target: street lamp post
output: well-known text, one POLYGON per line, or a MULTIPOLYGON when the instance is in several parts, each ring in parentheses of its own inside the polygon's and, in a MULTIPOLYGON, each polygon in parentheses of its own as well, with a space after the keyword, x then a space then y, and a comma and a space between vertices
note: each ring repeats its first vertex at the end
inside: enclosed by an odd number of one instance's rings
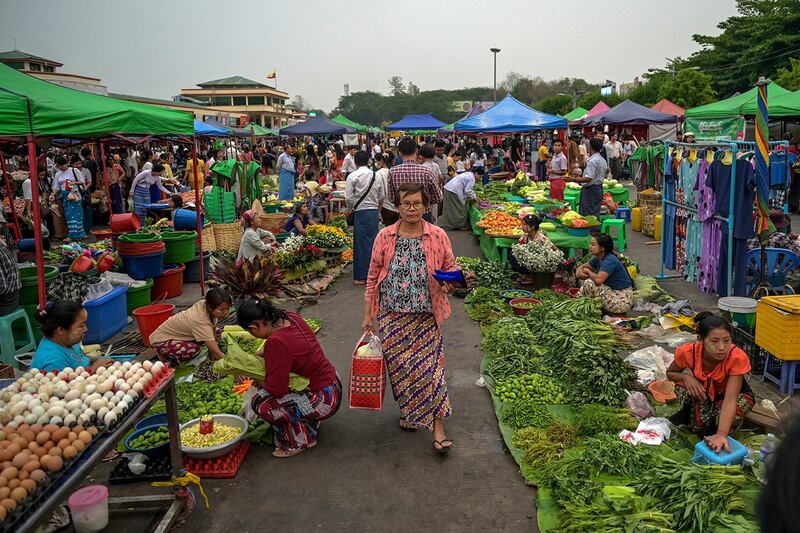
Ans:
POLYGON ((501 50, 498 48, 490 48, 490 50, 493 54, 494 60, 494 79, 493 90, 494 102, 496 105, 497 99, 497 67, 496 69, 497 63, 497 55, 501 50))

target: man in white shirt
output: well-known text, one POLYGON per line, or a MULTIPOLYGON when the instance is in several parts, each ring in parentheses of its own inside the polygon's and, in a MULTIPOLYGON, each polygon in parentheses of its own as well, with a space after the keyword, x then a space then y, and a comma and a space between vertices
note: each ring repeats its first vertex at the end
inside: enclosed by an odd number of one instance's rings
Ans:
POLYGON ((476 180, 476 174, 478 179, 482 179, 484 169, 479 167, 473 172, 463 172, 450 179, 444 186, 443 210, 437 221, 437 225, 446 230, 460 230, 469 228, 468 209, 468 200, 475 200, 475 194, 473 190, 476 180))
POLYGON ((622 171, 621 160, 623 149, 622 144, 617 139, 617 133, 615 132, 611 134, 609 142, 604 146, 608 160, 608 164, 613 178, 617 180, 621 178, 622 171))
POLYGON ((32 186, 30 178, 26 178, 22 185, 23 199, 25 200, 25 204, 24 213, 26 217, 32 217, 32 186))
POLYGON ((233 161, 237 160, 239 155, 239 151, 233 143, 231 143, 228 147, 226 151, 226 155, 228 159, 235 160, 233 161))
POLYGON ((382 151, 382 150, 379 144, 374 140, 375 139, 371 140, 371 154, 372 158, 376 158, 376 156, 380 155, 382 151))
POLYGON ((388 144, 390 148, 394 148, 396 145, 396 139, 393 137, 389 137, 388 144))
POLYGON ((344 157, 341 170, 345 177, 347 177, 349 173, 353 172, 357 169, 357 165, 354 159, 354 157, 357 151, 357 146, 351 146, 348 148, 348 152, 344 157))
POLYGON ((363 150, 357 152, 353 159, 358 168, 346 177, 345 199, 346 205, 353 214, 353 274, 354 284, 361 285, 366 283, 371 258, 372 248, 379 229, 379 212, 385 197, 384 182, 378 179, 375 172, 368 168, 369 154, 363 150))

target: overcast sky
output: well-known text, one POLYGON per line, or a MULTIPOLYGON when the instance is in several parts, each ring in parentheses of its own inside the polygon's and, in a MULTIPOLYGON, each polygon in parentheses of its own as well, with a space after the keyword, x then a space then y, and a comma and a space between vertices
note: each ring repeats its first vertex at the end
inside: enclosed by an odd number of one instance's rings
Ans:
POLYGON ((264 82, 266 74, 276 68, 278 88, 303 97, 311 105, 328 111, 336 105, 346 83, 352 91, 368 90, 388 93, 387 79, 396 74, 416 84, 421 90, 492 85, 492 47, 500 48, 497 67, 498 84, 509 71, 546 78, 581 77, 593 82, 631 80, 651 67, 664 67, 666 57, 687 56, 699 48, 690 38, 694 33, 718 34, 717 23, 736 13, 734 0, 608 0, 528 1, 416 0, 390 1, 312 0, 275 2, 267 0, 140 0, 133 2, 98 0, 2 0, 0 11, 0 50, 12 50, 14 37, 18 49, 64 63, 63 72, 100 77, 110 91, 166 99, 199 82, 236 75, 264 82))

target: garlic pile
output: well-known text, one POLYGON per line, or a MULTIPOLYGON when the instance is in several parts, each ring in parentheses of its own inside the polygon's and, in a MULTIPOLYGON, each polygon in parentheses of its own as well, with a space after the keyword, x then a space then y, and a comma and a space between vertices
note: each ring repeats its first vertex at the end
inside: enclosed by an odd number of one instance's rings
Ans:
POLYGON ((21 424, 49 424, 68 426, 91 424, 95 422, 111 428, 124 414, 130 406, 143 396, 143 389, 154 377, 168 368, 161 362, 145 361, 141 363, 117 362, 107 367, 99 367, 94 374, 81 367, 75 369, 67 368, 60 372, 43 372, 34 369, 0 392, 0 424, 13 428, 21 424))

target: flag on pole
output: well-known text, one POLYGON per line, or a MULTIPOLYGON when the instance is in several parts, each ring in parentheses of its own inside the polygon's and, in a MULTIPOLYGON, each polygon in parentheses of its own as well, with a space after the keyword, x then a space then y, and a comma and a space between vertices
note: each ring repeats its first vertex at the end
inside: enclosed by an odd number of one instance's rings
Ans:
POLYGON ((756 186, 757 184, 755 230, 757 235, 763 239, 775 232, 775 228, 770 219, 768 209, 769 187, 768 105, 767 92, 767 81, 762 78, 758 83, 757 107, 755 132, 756 142, 755 159, 756 165, 756 186))
POLYGON ((276 69, 274 69, 265 77, 268 79, 275 79, 276 77, 276 69))

